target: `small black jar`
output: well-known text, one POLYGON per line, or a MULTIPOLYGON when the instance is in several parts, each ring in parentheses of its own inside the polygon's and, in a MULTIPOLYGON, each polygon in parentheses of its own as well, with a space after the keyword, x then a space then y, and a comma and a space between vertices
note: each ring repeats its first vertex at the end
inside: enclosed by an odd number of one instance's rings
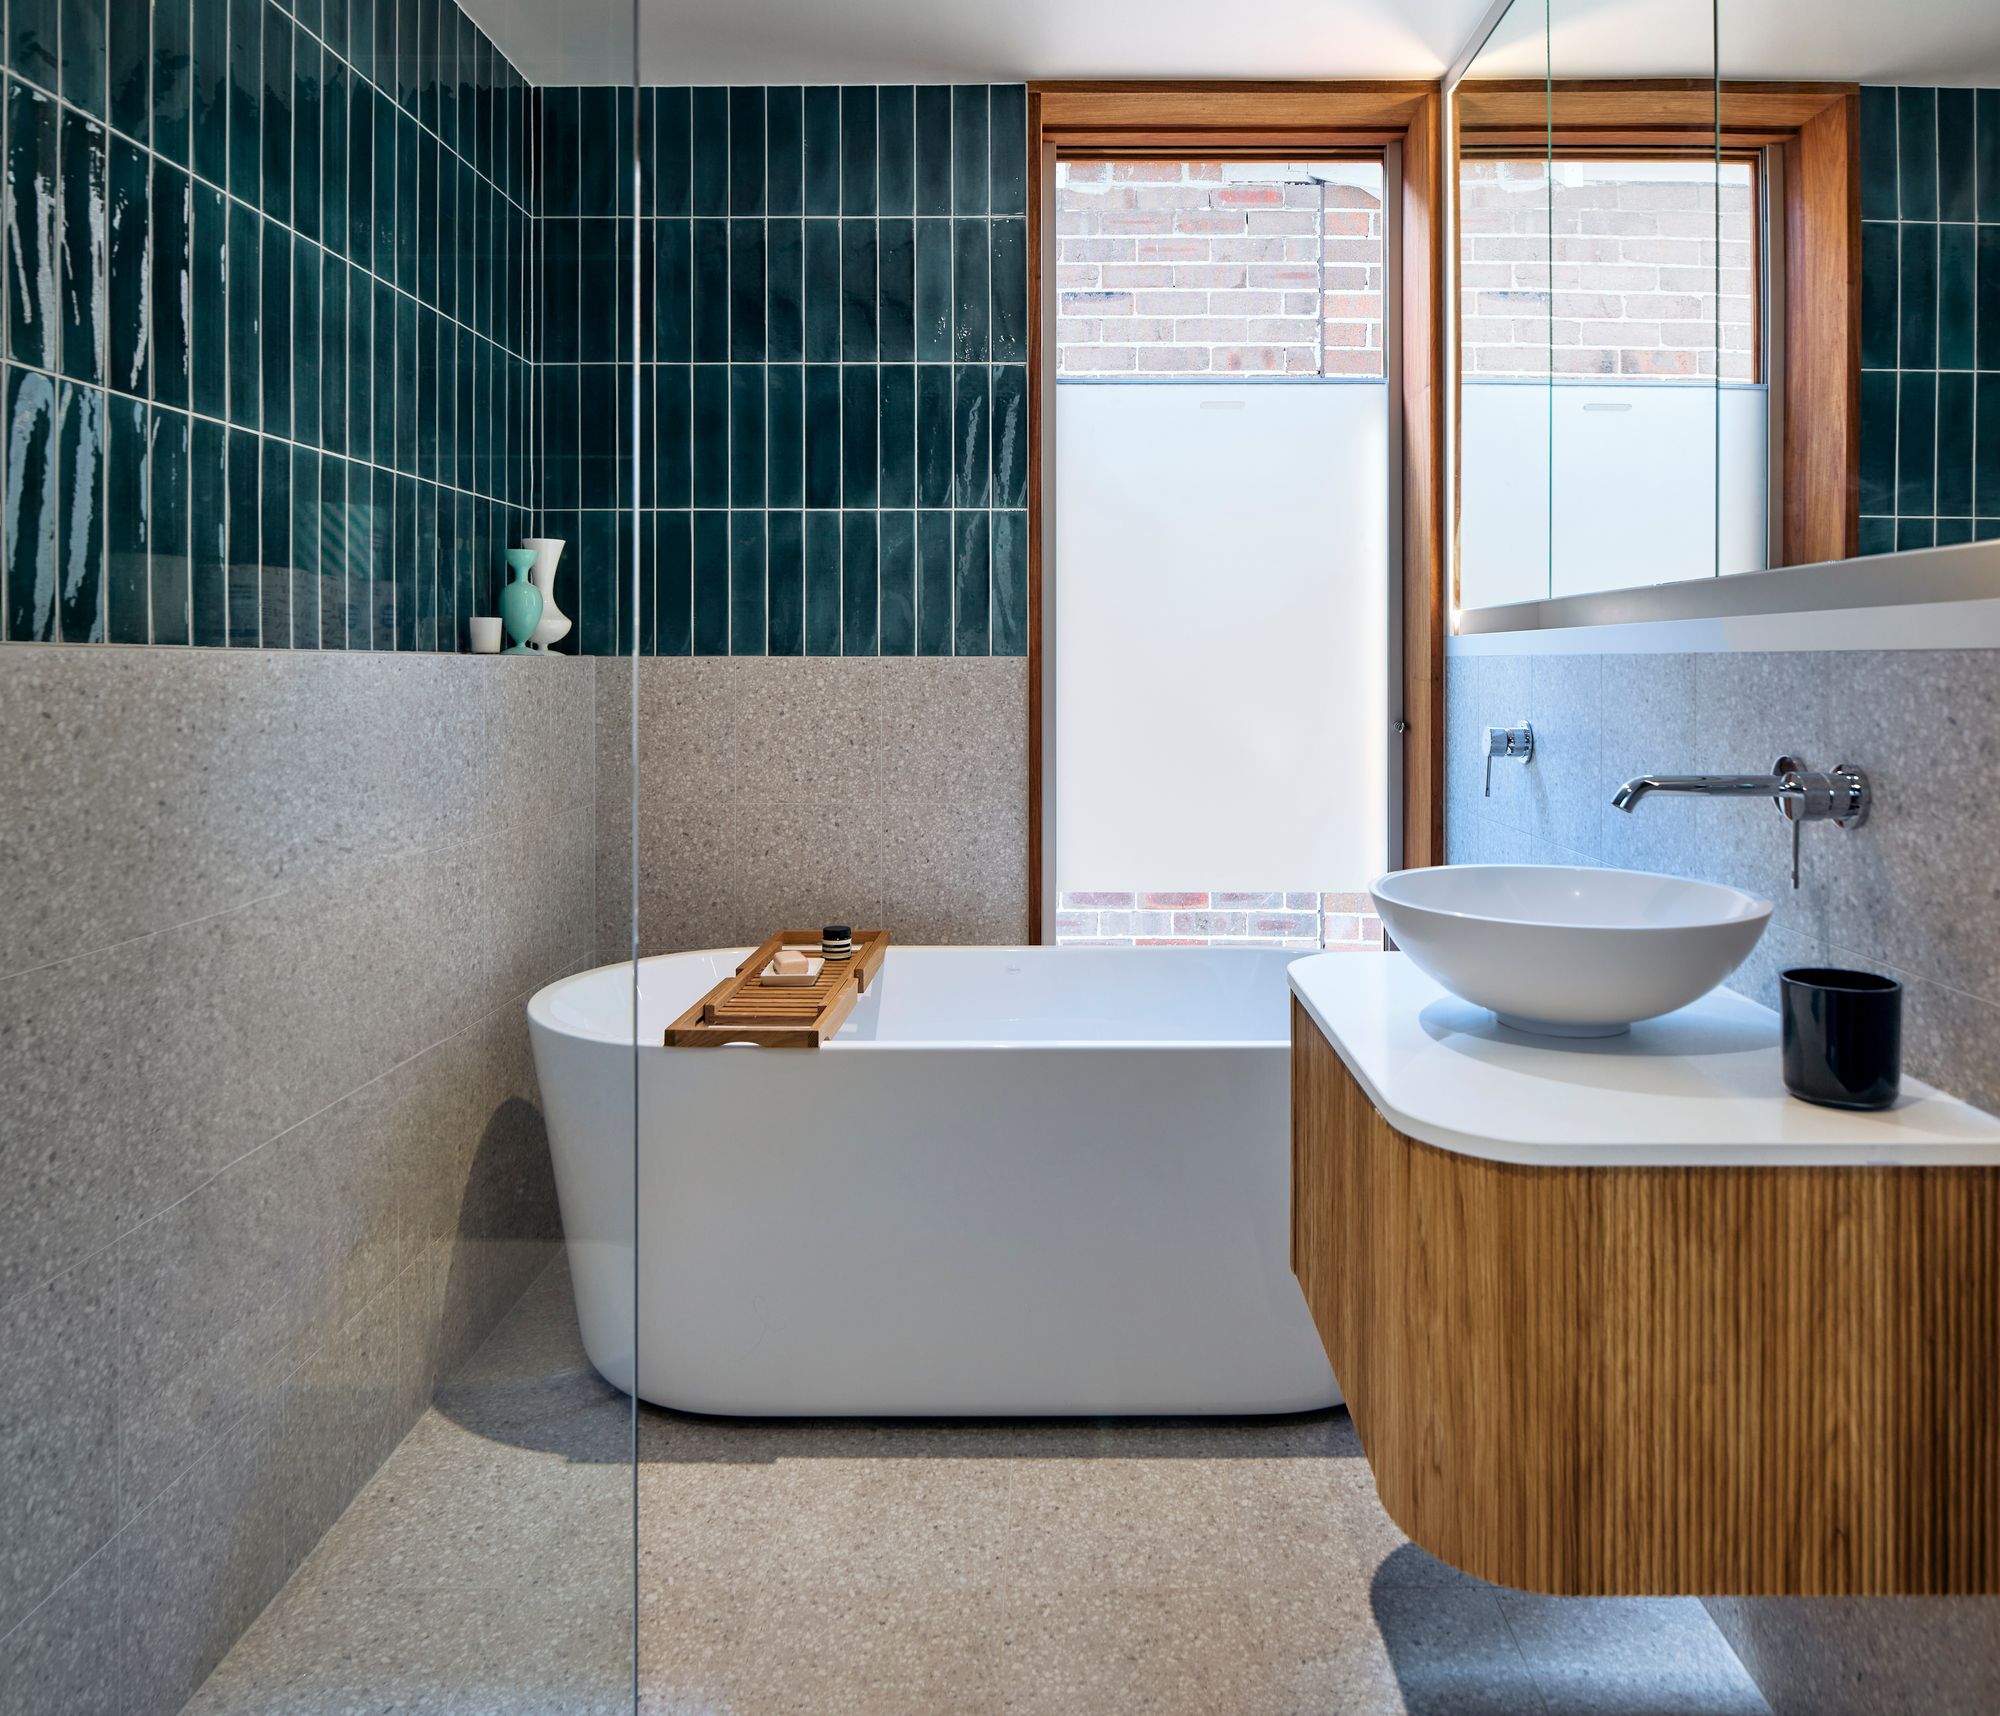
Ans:
POLYGON ((1788 1091, 1805 1101, 1838 1108, 1870 1110, 1886 1108, 1896 1102, 1900 1079, 1902 987, 1896 980, 1873 973, 1832 968, 1796 968, 1780 974, 1780 1004, 1783 1078, 1788 1091))

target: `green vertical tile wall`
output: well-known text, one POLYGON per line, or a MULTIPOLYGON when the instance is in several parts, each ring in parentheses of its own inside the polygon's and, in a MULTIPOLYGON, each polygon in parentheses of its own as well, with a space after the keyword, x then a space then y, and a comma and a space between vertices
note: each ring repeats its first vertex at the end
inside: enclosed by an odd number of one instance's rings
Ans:
POLYGON ((808 655, 1025 654, 1027 593, 1026 100, 1021 85, 652 89, 640 94, 640 233, 617 221, 633 115, 595 90, 540 91, 541 527, 571 544, 558 594, 585 652, 808 655), (644 297, 636 425, 618 343, 636 265, 644 297), (593 562, 629 552, 630 522, 609 526, 638 485, 638 586, 593 562))
POLYGON ((5 537, 0 557, 0 636, 8 640, 311 648, 464 649, 469 613, 490 610, 504 547, 530 526, 534 380, 532 91, 480 31, 447 0, 327 6, 263 0, 16 0, 0 43, 0 154, 6 161, 3 273, 5 537))
POLYGON ((1865 86, 1861 91, 1862 333, 1860 547, 1863 554, 2000 537, 2000 89, 1865 86))

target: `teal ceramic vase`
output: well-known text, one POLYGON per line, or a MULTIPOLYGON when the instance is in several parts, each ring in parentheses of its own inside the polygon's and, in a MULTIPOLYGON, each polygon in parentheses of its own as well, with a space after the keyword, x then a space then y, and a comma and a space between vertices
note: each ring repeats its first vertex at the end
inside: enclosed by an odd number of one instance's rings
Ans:
POLYGON ((538 557, 533 549, 513 549, 505 552, 511 575, 499 598, 500 614, 512 643, 504 653, 531 653, 526 641, 534 631, 540 619, 544 604, 543 594, 529 581, 528 574, 538 557))

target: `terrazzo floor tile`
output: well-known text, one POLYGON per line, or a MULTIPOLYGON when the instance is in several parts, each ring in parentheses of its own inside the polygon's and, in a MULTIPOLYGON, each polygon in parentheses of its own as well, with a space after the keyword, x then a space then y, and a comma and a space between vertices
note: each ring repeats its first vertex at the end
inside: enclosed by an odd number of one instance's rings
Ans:
POLYGON ((635 1560, 638 1709, 651 1716, 1584 1716, 1768 1716, 1747 1677, 1698 1604, 1538 1599, 1469 1579, 1406 1542, 1381 1509, 1345 1412, 1230 1422, 721 1421, 642 1409, 637 1422, 637 1546, 633 1542, 632 1412, 583 1358, 564 1264, 557 1262, 436 1397, 434 1405, 187 1708, 196 1716, 590 1716, 632 1708, 635 1560))

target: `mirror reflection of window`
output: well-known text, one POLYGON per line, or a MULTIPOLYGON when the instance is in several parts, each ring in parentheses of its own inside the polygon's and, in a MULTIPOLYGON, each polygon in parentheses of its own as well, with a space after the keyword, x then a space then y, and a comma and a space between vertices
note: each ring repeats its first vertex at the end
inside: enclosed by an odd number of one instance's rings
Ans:
POLYGON ((1540 596, 1546 554, 1547 593, 1559 596, 1759 568, 1767 564, 1769 417, 1763 306, 1763 228, 1757 158, 1687 155, 1562 158, 1505 155, 1465 159, 1460 172, 1463 270, 1461 301, 1464 448, 1461 542, 1468 606, 1540 596), (1634 516, 1649 520, 1643 534, 1624 528, 1634 516), (1542 511, 1546 483, 1561 503, 1542 511))

